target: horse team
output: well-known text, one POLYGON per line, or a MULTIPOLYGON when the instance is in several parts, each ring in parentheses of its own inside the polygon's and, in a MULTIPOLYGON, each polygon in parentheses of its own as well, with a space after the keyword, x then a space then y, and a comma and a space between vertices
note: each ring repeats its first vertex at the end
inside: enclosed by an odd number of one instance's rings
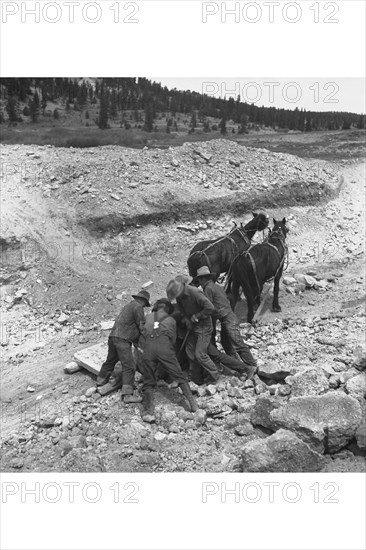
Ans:
POLYGON ((150 295, 145 289, 132 296, 133 300, 124 306, 116 319, 108 340, 108 353, 97 378, 98 391, 103 395, 121 386, 122 401, 127 404, 142 402, 142 419, 147 422, 155 422, 154 393, 159 377, 166 377, 180 387, 193 413, 199 410, 192 393, 188 378, 197 384, 216 382, 220 379, 220 368, 227 367, 251 379, 257 371, 257 363, 240 332, 239 323, 234 312, 241 288, 246 296, 248 307, 248 321, 252 323, 255 309, 259 306, 264 282, 274 279, 273 311, 280 311, 278 299, 279 283, 287 255, 286 236, 288 232, 285 217, 280 221, 273 220, 274 224, 268 235, 261 243, 251 244, 254 234, 269 227, 269 217, 263 213, 258 213, 245 225, 235 226, 227 235, 199 243, 192 249, 188 259, 189 274, 194 278, 189 285, 187 276, 179 275, 168 283, 166 290, 167 298, 160 298, 153 304, 151 312, 145 317, 144 308, 150 307, 150 295), (140 350, 141 357, 140 369, 143 379, 142 396, 134 395, 134 380, 136 367, 132 352, 132 346, 140 350), (224 351, 219 351, 215 343, 216 322, 220 324, 221 343, 224 351), (114 368, 119 359, 122 367, 121 378, 115 375, 114 368), (222 273, 226 279, 226 290, 216 282, 222 273), (183 370, 190 371, 188 376, 183 370))
POLYGON ((286 237, 288 230, 285 217, 280 221, 273 220, 274 224, 272 229, 269 228, 269 216, 261 212, 253 214, 252 219, 244 226, 235 224, 233 229, 226 235, 215 239, 202 241, 193 247, 189 255, 187 262, 190 275, 195 278, 200 267, 207 266, 217 279, 223 274, 226 280, 225 288, 233 310, 239 298, 241 289, 244 293, 248 306, 247 321, 252 323, 255 312, 259 306, 264 283, 273 280, 274 284, 274 292, 272 310, 276 312, 282 311, 278 300, 279 288, 279 282, 281 278, 288 252, 286 242, 286 237), (252 239, 257 231, 263 231, 268 228, 269 230, 268 236, 260 243, 252 244, 252 239))

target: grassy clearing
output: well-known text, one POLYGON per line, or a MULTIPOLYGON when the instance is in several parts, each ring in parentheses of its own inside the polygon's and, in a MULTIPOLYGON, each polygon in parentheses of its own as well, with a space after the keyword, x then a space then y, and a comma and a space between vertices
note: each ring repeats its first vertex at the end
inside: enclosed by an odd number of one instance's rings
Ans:
POLYGON ((16 127, 6 127, 2 125, 0 142, 4 144, 47 145, 62 147, 88 148, 111 145, 135 148, 151 147, 164 148, 180 146, 186 142, 206 141, 224 138, 232 140, 244 146, 266 148, 273 152, 288 153, 304 158, 315 158, 327 160, 339 160, 366 156, 365 132, 360 130, 303 133, 299 132, 282 132, 270 133, 263 131, 252 131, 246 135, 234 134, 229 131, 224 137, 219 131, 203 132, 200 128, 190 135, 185 128, 177 132, 166 133, 161 127, 157 132, 148 133, 138 128, 127 129, 118 127, 102 130, 95 126, 68 126, 61 124, 47 125, 41 124, 28 124, 16 127))
POLYGON ((2 128, 1 135, 1 141, 3 144, 46 145, 52 145, 56 147, 75 147, 84 148, 113 145, 136 148, 141 148, 145 146, 165 148, 172 146, 179 146, 188 141, 192 142, 216 139, 223 137, 217 130, 206 134, 202 132, 191 134, 184 132, 173 133, 153 132, 149 133, 139 129, 133 129, 127 130, 120 128, 113 128, 106 130, 101 130, 98 128, 73 128, 61 126, 50 127, 34 126, 28 125, 22 129, 12 128, 2 128))

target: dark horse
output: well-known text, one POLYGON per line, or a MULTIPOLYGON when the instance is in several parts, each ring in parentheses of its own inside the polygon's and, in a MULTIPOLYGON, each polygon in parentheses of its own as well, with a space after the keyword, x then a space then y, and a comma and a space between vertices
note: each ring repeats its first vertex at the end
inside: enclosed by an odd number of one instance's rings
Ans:
POLYGON ((279 287, 279 282, 282 275, 284 264, 287 254, 286 236, 289 230, 286 226, 286 220, 284 217, 282 221, 277 221, 273 218, 274 226, 267 239, 263 242, 252 246, 234 259, 228 281, 226 293, 230 296, 231 305, 234 311, 240 292, 241 287, 247 300, 248 311, 247 321, 251 322, 254 315, 254 306, 259 307, 261 294, 264 283, 274 278, 274 294, 272 307, 272 311, 279 312, 281 309, 278 299, 279 287))
POLYGON ((253 213, 253 217, 243 228, 243 225, 237 226, 236 223, 234 227, 227 235, 212 240, 200 241, 191 251, 187 262, 189 270, 189 274, 194 278, 197 273, 197 269, 205 265, 209 267, 212 273, 214 273, 218 276, 222 273, 226 273, 229 269, 234 258, 244 250, 250 246, 250 242, 256 232, 263 230, 268 226, 269 220, 267 215, 263 213, 257 214, 253 213))

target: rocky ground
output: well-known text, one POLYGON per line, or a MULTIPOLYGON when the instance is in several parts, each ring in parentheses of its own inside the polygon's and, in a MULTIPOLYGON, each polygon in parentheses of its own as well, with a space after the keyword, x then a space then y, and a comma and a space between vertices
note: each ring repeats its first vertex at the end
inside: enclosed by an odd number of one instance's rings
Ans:
POLYGON ((164 150, 135 151, 114 147, 80 150, 25 146, 4 146, 2 192, 2 358, 1 374, 2 424, 2 471, 365 471, 365 405, 366 382, 364 350, 365 294, 364 282, 365 172, 361 158, 348 159, 339 146, 337 162, 312 159, 244 147, 225 139, 164 150), (256 327, 245 325, 245 301, 236 307, 248 342, 261 367, 253 383, 226 372, 216 386, 191 386, 204 412, 197 418, 186 410, 184 400, 175 388, 162 385, 157 393, 158 422, 150 427, 142 423, 138 406, 122 406, 119 393, 101 398, 94 390, 94 377, 85 371, 66 376, 62 369, 78 349, 107 339, 100 321, 112 319, 132 293, 148 280, 153 280, 152 298, 161 297, 169 278, 184 270, 189 250, 198 240, 226 233, 234 220, 246 222, 252 209, 265 209, 276 218, 286 216, 289 222, 289 263, 280 290, 281 315, 270 313, 270 292, 265 291, 266 303, 256 327))

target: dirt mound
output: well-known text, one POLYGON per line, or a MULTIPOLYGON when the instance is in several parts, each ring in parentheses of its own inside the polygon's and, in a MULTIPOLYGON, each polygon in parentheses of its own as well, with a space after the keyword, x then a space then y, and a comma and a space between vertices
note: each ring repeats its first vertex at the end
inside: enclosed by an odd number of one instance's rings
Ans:
MULTIPOLYGON (((6 171, 4 184, 21 194, 28 191, 39 200, 45 210, 44 217, 53 218, 56 210, 57 217, 67 219, 69 224, 79 224, 85 226, 91 233, 120 232, 131 225, 182 220, 186 220, 196 216, 217 216, 229 212, 238 215, 260 207, 314 202, 335 195, 339 185, 339 166, 320 161, 307 161, 291 155, 242 146, 229 140, 213 140, 208 142, 186 143, 180 147, 163 150, 150 149, 134 150, 113 146, 79 150, 31 146, 4 146, 3 154, 6 171)), ((41 217, 38 211, 35 221, 41 217)), ((11 209, 7 209, 6 213, 12 214, 11 209)))

